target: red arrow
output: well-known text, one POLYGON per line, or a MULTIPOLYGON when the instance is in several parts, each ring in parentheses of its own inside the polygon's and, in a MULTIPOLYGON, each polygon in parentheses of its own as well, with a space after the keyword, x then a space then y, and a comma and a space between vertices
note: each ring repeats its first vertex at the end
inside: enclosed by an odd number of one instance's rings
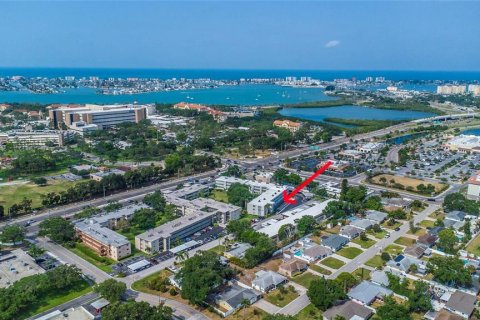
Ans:
POLYGON ((294 198, 296 194, 313 181, 329 167, 332 163, 331 161, 327 161, 327 163, 325 164, 311 176, 304 181, 289 194, 288 195, 287 190, 284 190, 283 195, 283 199, 285 203, 294 204, 298 203, 296 202, 298 201, 294 198))

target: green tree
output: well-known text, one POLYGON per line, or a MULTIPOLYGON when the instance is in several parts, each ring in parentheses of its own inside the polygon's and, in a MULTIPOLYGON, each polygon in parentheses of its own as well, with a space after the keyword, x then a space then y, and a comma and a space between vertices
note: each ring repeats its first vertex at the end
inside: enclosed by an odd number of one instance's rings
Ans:
POLYGON ((381 202, 381 197, 379 196, 372 196, 368 198, 367 198, 364 205, 365 209, 376 210, 383 210, 383 206, 381 202))
POLYGON ((374 319, 385 320, 411 320, 412 318, 407 307, 404 305, 398 303, 391 297, 384 297, 384 304, 377 309, 376 318, 374 319))
POLYGON ((47 179, 43 177, 39 177, 37 178, 33 178, 32 181, 36 184, 40 186, 45 186, 47 183, 47 179))
POLYGON ((337 301, 346 297, 345 291, 343 289, 336 281, 323 278, 319 278, 312 281, 309 288, 308 287, 307 295, 312 303, 318 308, 323 311, 324 311, 333 305, 337 301))
POLYGON ((294 316, 291 316, 279 314, 271 315, 273 314, 268 314, 261 319, 264 320, 295 320, 298 319, 294 316))
POLYGON ((214 252, 206 251, 200 251, 199 253, 190 258, 185 261, 183 266, 175 276, 176 280, 182 285, 182 289, 181 294, 182 298, 189 300, 193 304, 199 305, 203 303, 209 294, 225 281, 229 279, 234 275, 234 271, 228 267, 222 265, 218 257, 214 252))
POLYGON ((413 291, 409 297, 409 308, 411 312, 426 312, 432 309, 431 297, 429 295, 429 288, 428 284, 422 281, 415 281, 415 287, 413 291))
POLYGON ((102 312, 102 320, 168 320, 172 319, 173 312, 171 308, 163 305, 156 306, 152 306, 148 303, 143 301, 141 302, 137 302, 133 300, 129 300, 123 303, 116 302, 106 307, 102 312))
POLYGON ((124 206, 118 202, 114 201, 115 202, 110 202, 102 209, 107 213, 116 211, 122 208, 124 206))
POLYGON ((19 243, 23 241, 25 237, 25 230, 22 226, 15 224, 13 225, 9 225, 4 227, 0 236, 0 238, 1 242, 6 243, 12 243, 14 244, 19 243))
POLYGON ((457 250, 456 251, 457 238, 454 231, 451 229, 444 229, 438 233, 439 238, 438 241, 437 246, 443 250, 445 252, 451 254, 455 254, 457 250))
POLYGON ((133 215, 131 221, 131 225, 136 225, 139 229, 144 230, 146 230, 151 229, 155 227, 157 217, 155 211, 151 209, 146 208, 142 208, 137 210, 136 210, 133 215))
POLYGON ((430 258, 427 264, 427 271, 433 274, 435 280, 441 283, 452 286, 460 285, 465 286, 472 284, 472 278, 470 273, 466 268, 465 270, 463 261, 455 257, 447 257, 435 256, 430 258))
POLYGON ((127 288, 125 283, 117 281, 113 279, 108 279, 98 284, 94 287, 94 291, 106 299, 111 303, 119 301, 125 293, 127 288))
POLYGON ((71 241, 74 239, 75 233, 74 227, 72 223, 66 220, 61 217, 51 217, 42 221, 39 225, 39 236, 47 236, 53 241, 59 243, 63 243, 71 241))
POLYGON ((222 175, 227 176, 240 178, 242 176, 242 172, 238 166, 236 165, 230 165, 227 169, 225 173, 222 175))
POLYGON ((306 235, 310 233, 314 230, 317 223, 314 217, 312 216, 307 215, 300 218, 297 223, 297 230, 300 236, 302 236, 306 235))
POLYGON ((159 191, 155 191, 154 193, 148 194, 144 197, 143 202, 157 211, 164 211, 166 204, 165 198, 164 198, 163 194, 159 191))
POLYGON ((245 208, 247 203, 252 200, 254 196, 250 191, 248 187, 239 183, 235 183, 230 186, 230 187, 227 192, 228 202, 234 205, 241 206, 239 207, 245 208))
POLYGON ((286 225, 282 225, 279 230, 278 235, 279 240, 283 241, 284 240, 288 240, 292 238, 294 234, 295 228, 296 227, 291 224, 284 224, 286 225))

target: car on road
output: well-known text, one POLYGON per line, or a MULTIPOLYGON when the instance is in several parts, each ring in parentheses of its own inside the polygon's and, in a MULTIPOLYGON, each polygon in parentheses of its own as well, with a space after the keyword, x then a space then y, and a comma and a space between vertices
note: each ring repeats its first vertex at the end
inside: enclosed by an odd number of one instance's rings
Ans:
POLYGON ((390 238, 390 233, 388 233, 383 237, 386 238, 390 238))
POLYGON ((400 227, 396 227, 395 230, 396 231, 400 231, 400 227))

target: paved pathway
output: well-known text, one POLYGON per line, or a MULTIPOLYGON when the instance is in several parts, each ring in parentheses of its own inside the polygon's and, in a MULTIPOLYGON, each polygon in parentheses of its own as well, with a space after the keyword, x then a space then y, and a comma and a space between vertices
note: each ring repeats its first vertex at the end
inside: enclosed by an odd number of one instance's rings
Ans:
POLYGON ((252 305, 261 309, 270 314, 274 314, 278 312, 280 309, 280 308, 274 305, 262 298, 263 299, 261 299, 252 305))

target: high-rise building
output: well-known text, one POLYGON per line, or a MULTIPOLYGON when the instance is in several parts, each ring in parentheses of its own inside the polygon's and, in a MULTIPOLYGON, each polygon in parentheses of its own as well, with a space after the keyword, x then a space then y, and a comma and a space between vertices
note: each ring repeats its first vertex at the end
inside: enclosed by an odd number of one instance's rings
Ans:
POLYGON ((466 91, 466 86, 464 85, 443 85, 441 86, 437 86, 437 94, 447 95, 458 94, 464 94, 466 91))
POLYGON ((480 94, 480 85, 472 85, 472 84, 468 86, 468 92, 475 96, 479 96, 480 94))

